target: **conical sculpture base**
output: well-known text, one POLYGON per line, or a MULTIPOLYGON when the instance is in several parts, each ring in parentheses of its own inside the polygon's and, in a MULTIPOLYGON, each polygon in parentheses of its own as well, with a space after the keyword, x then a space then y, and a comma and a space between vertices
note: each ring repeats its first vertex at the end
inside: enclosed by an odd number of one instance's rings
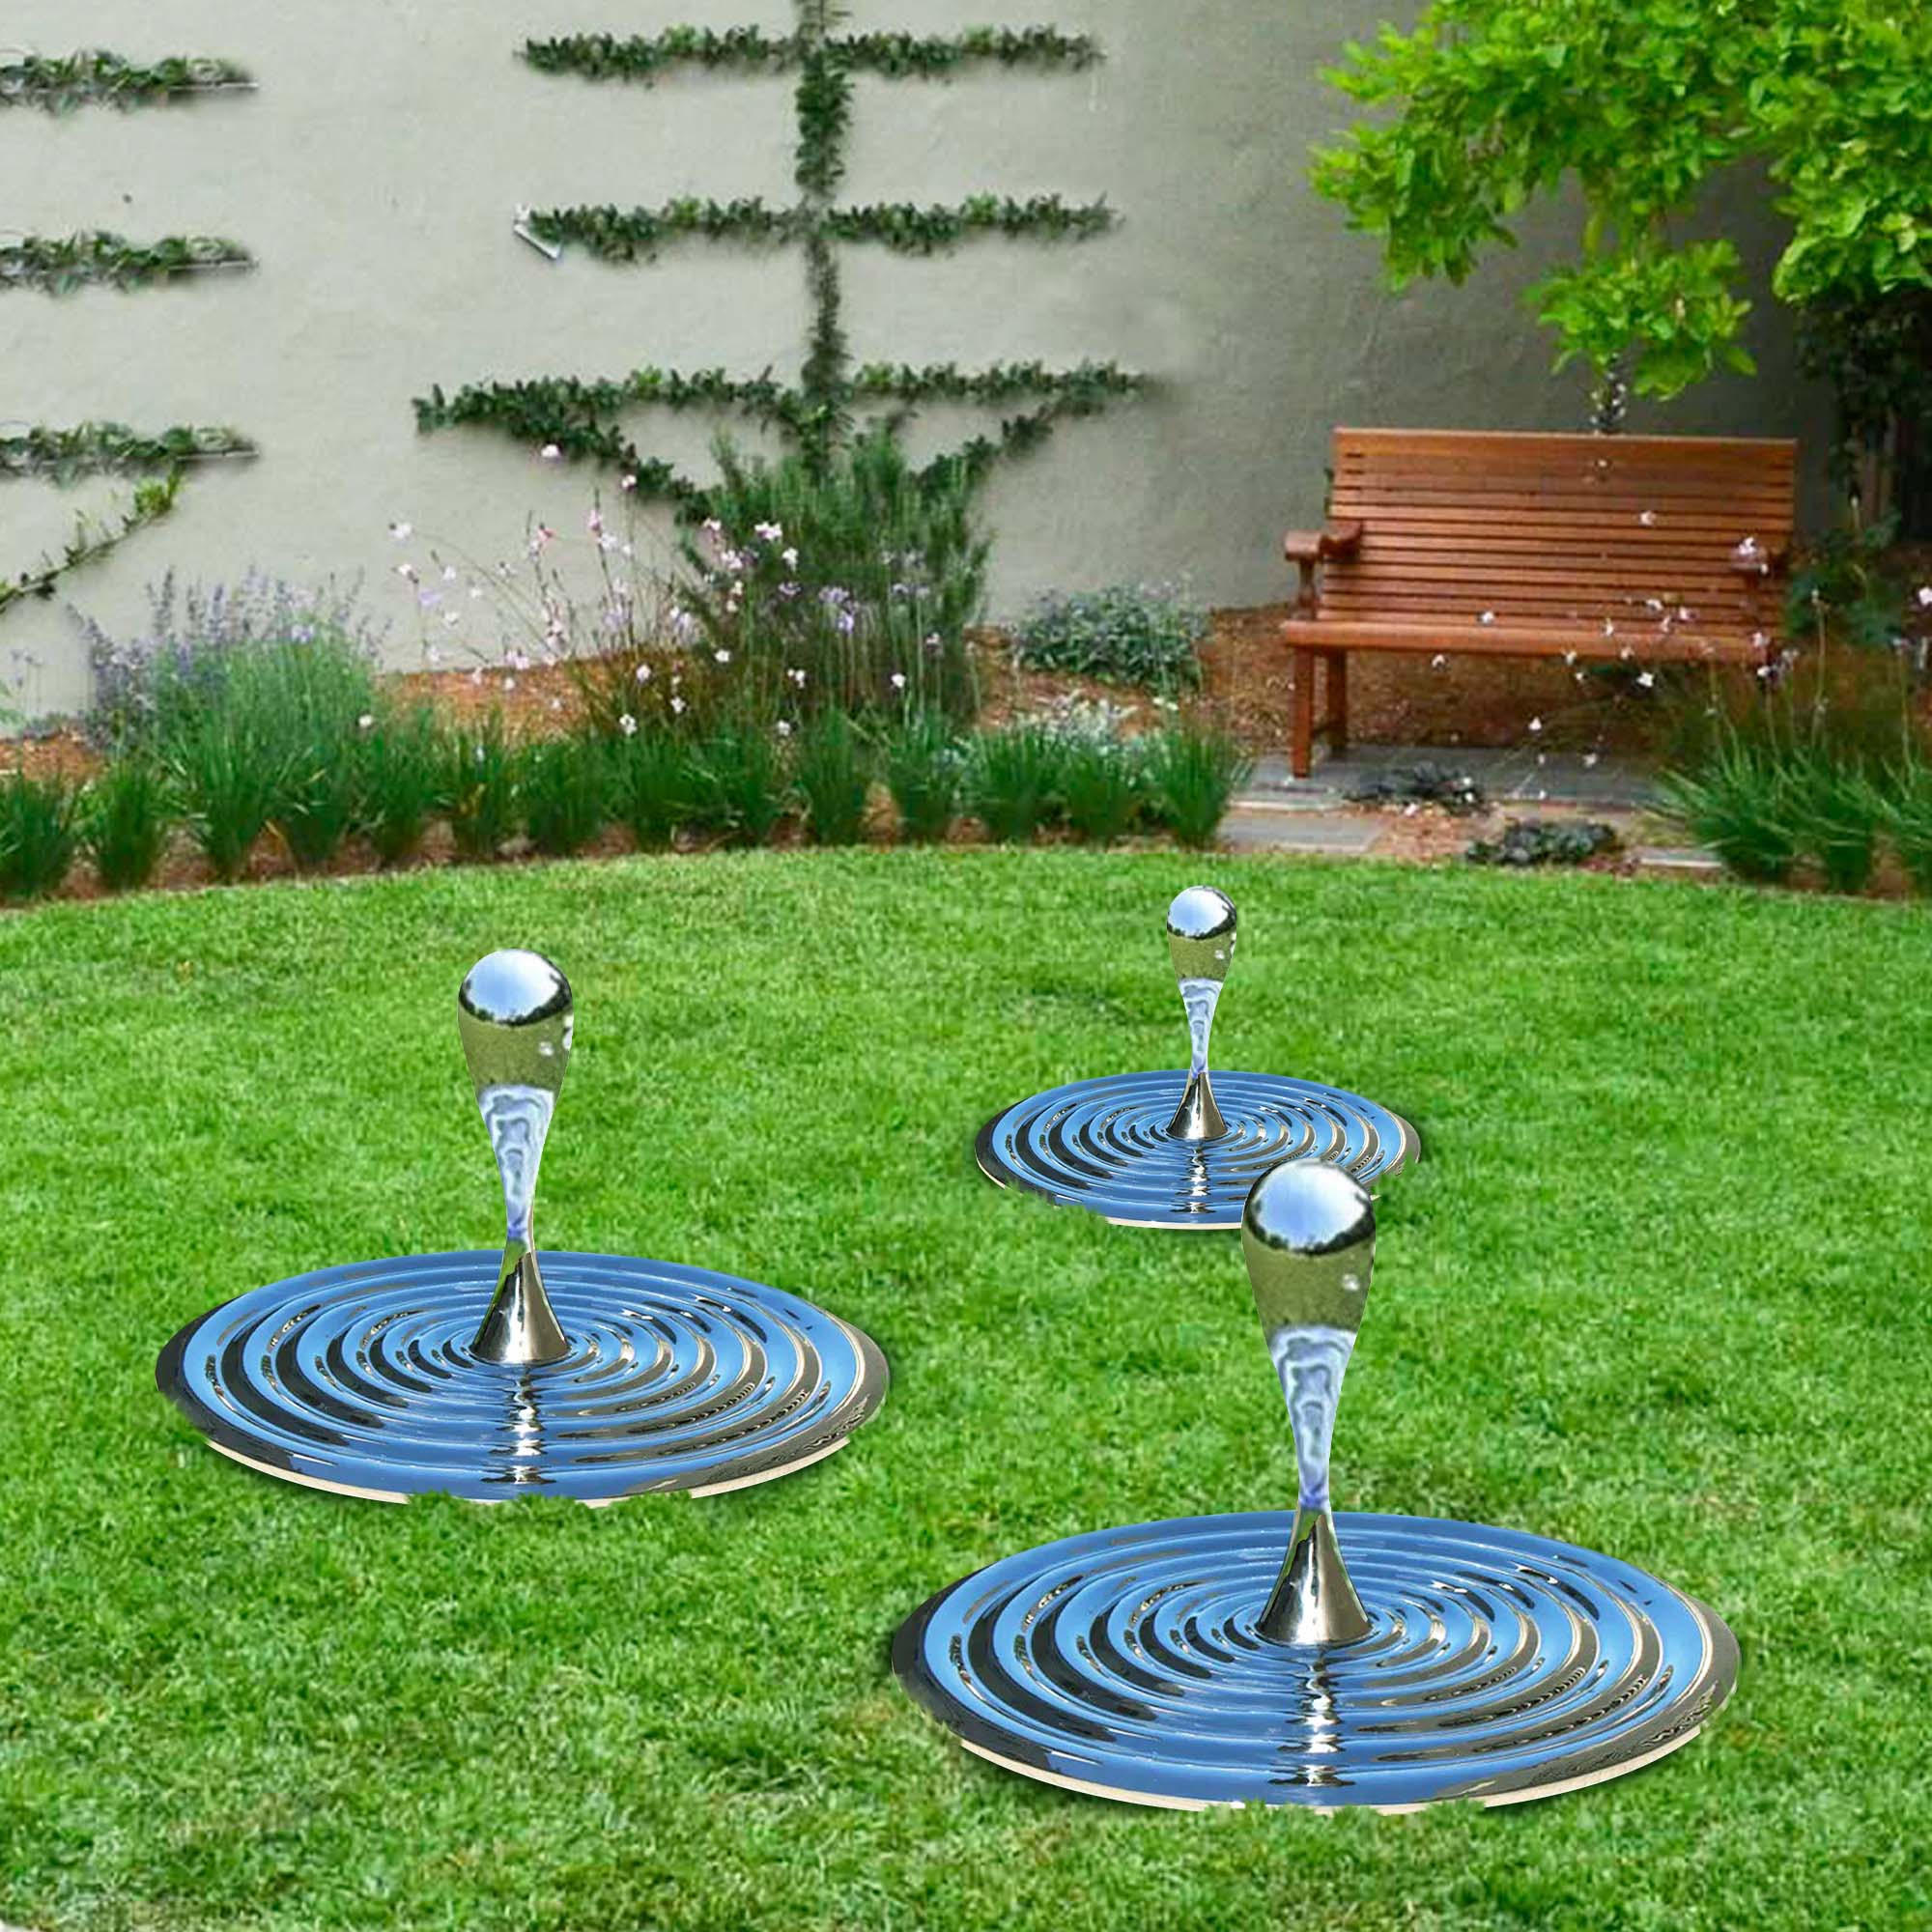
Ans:
POLYGON ((1001 1559, 935 1595, 895 1634, 894 1665, 903 1688, 975 1752, 1009 1770, 1080 1793, 1175 1808, 1254 1804, 1404 1809, 1460 1798, 1495 1805, 1553 1795, 1639 1769, 1689 1742, 1732 1688, 1739 1659, 1729 1629, 1704 1605, 1617 1559, 1525 1533, 1439 1519, 1330 1513, 1329 1450, 1337 1400, 1369 1292, 1374 1212, 1360 1185, 1334 1170, 1295 1163, 1266 1176, 1248 1201, 1242 1234, 1257 1308, 1293 1425, 1298 1510, 1185 1518, 1093 1531, 1001 1559))
POLYGON ((536 1250, 531 1230, 534 1190, 572 1042, 575 1010, 564 976, 539 954, 509 952, 478 961, 458 994, 459 1030, 505 1203, 503 1250, 417 1255, 319 1270, 250 1291, 185 1326, 161 1352, 156 1379, 214 1447, 235 1460, 293 1482, 383 1501, 440 1492, 485 1501, 543 1492, 598 1504, 659 1489, 706 1493, 769 1480, 833 1454, 881 1404, 889 1381, 883 1357, 866 1335, 797 1295, 715 1271, 626 1257, 536 1250))
POLYGON ((1119 1225, 1201 1231, 1236 1228, 1247 1193, 1261 1176, 1286 1159, 1310 1160, 1339 1166, 1366 1182, 1418 1159, 1421 1142, 1407 1122, 1370 1099, 1316 1082, 1267 1074, 1209 1070, 1212 1024, 1236 944, 1236 913, 1231 901, 1214 888, 1192 887, 1176 896, 1169 909, 1165 934, 1188 1026, 1190 1056, 1187 1069, 1104 1076, 1057 1086, 1005 1109, 982 1125, 976 1142, 977 1164, 991 1181, 1091 1210, 1119 1225))

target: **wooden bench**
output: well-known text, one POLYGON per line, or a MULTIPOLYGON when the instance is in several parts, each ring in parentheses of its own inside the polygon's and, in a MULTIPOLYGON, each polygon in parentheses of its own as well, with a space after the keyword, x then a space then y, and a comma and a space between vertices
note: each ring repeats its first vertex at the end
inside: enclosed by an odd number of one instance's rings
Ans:
POLYGON ((1306 777, 1318 728, 1338 752, 1347 745, 1347 654, 1355 650, 1763 665, 1778 646, 1782 573, 1792 535, 1796 444, 1787 440, 1338 428, 1334 434, 1328 520, 1321 530, 1289 532, 1284 553, 1299 569, 1298 598, 1282 636, 1293 651, 1293 772, 1306 777), (1317 725, 1316 661, 1324 667, 1327 713, 1317 725))

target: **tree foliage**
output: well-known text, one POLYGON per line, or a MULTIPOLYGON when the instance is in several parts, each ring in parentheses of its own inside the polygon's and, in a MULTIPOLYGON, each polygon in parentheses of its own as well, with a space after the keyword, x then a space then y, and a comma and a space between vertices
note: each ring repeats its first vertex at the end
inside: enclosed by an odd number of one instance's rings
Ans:
POLYGON ((1776 294, 1793 303, 1880 304, 1932 284, 1932 9, 1913 0, 1430 0, 1411 32, 1386 26, 1372 45, 1350 43, 1330 80, 1374 115, 1315 155, 1315 185, 1347 208, 1352 226, 1380 238, 1393 283, 1438 275, 1460 284, 1492 247, 1516 245, 1515 222, 1529 204, 1567 188, 1578 191, 1583 212, 1575 258, 1530 289, 1530 304, 1559 339, 1558 366, 1580 358, 1595 372, 1599 419, 1616 414, 1625 381, 1644 395, 1670 397, 1723 366, 1751 367, 1739 336, 1749 304, 1741 292, 1742 257, 1732 239, 1697 235, 1690 216, 1712 176, 1745 161, 1764 168, 1790 231, 1774 276, 1776 294))

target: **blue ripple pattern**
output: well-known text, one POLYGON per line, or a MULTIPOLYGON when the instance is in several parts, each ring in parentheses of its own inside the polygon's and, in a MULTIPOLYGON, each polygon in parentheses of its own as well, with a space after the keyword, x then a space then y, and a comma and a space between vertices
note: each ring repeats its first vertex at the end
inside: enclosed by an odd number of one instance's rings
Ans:
POLYGON ((1059 1205, 1080 1206, 1119 1225, 1212 1230, 1237 1229, 1246 1195, 1260 1176, 1286 1159, 1314 1159, 1340 1166, 1365 1184, 1420 1158, 1421 1141, 1409 1123, 1371 1100, 1320 1083, 1274 1075, 1215 1071, 1210 1078, 1229 1132, 1209 1142, 1185 1142, 1166 1131, 1186 1087, 1185 1071, 1157 1071, 1094 1078, 1051 1089, 1009 1108, 984 1124, 976 1143, 980 1171, 996 1183, 1040 1193, 1059 1205))
POLYGON ((289 1480, 393 1501, 431 1492, 497 1501, 522 1493, 555 1494, 597 1505, 647 1491, 722 1489, 770 1479, 838 1447, 882 1403, 889 1378, 884 1357, 868 1337, 812 1304, 780 1290, 706 1269, 619 1257, 545 1250, 540 1259, 546 1288, 573 1351, 559 1362, 531 1367, 479 1361, 469 1348, 498 1282, 497 1253, 470 1250, 330 1267, 254 1289, 181 1329, 159 1356, 156 1381, 216 1448, 289 1480))
POLYGON ((1122 1801, 1192 1809, 1216 1804, 1369 1805, 1395 1810, 1460 1797, 1495 1804, 1539 1797, 1631 1771, 1689 1740, 1732 1688, 1739 1656, 1731 1632, 1713 1611, 1642 1572, 1588 1550, 1525 1534, 1446 1520, 1348 1513, 1336 1518, 1340 1545, 1372 1627, 1362 1640, 1338 1646, 1279 1645, 1256 1631, 1291 1534, 1293 1515, 1270 1512, 1170 1520, 1076 1536, 1000 1560, 935 1596, 898 1630, 894 1663, 906 1691, 980 1753, 1027 1776, 1122 1801))

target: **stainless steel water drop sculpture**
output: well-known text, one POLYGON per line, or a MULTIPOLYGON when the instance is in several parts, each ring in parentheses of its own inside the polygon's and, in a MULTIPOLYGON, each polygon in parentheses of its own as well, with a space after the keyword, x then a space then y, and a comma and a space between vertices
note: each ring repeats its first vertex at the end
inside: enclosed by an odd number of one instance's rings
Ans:
POLYGON ((1209 1071, 1213 1021, 1234 957, 1238 921, 1234 903, 1216 888, 1194 885, 1177 895, 1168 909, 1165 935, 1187 1023, 1190 1054, 1186 1071, 1136 1073, 1082 1080, 1047 1090, 1002 1111, 982 1126, 976 1143, 977 1164, 993 1182, 1043 1195, 1058 1204, 1080 1206, 1121 1225, 1193 1230, 1234 1229, 1254 1179, 1285 1159, 1306 1159, 1341 1167, 1366 1182, 1419 1158, 1420 1141, 1409 1123, 1371 1100, 1321 1083, 1277 1075, 1209 1071))
POLYGON ((881 1352, 862 1331, 785 1291, 706 1269, 625 1257, 535 1248, 533 1210, 538 1175, 574 1040, 574 998, 563 972, 536 952, 492 952, 466 975, 458 996, 458 1034, 501 1185, 504 1246, 327 1267, 247 1292, 185 1326, 160 1353, 156 1380, 217 1450, 270 1475, 355 1496, 393 1501, 433 1491, 491 1501, 519 1493, 554 1493, 596 1505, 655 1489, 709 1493, 769 1480, 834 1453, 883 1401, 889 1378, 881 1352))
POLYGON ((1609 1556, 1525 1533, 1438 1518, 1332 1513, 1329 1474, 1337 1406, 1368 1298, 1375 1241, 1374 1208, 1357 1179, 1331 1167, 1296 1161, 1264 1174, 1243 1206, 1243 1244, 1256 1309, 1293 1431, 1296 1509, 1173 1519, 1082 1533, 999 1560, 935 1595, 899 1628, 893 1650, 901 1686, 975 1752, 1011 1771, 1090 1795, 1176 1808, 1258 1804, 1404 1811, 1457 1798, 1496 1805, 1554 1795, 1638 1769, 1690 1741, 1733 1687, 1739 1652, 1724 1621, 1697 1601, 1609 1556))

